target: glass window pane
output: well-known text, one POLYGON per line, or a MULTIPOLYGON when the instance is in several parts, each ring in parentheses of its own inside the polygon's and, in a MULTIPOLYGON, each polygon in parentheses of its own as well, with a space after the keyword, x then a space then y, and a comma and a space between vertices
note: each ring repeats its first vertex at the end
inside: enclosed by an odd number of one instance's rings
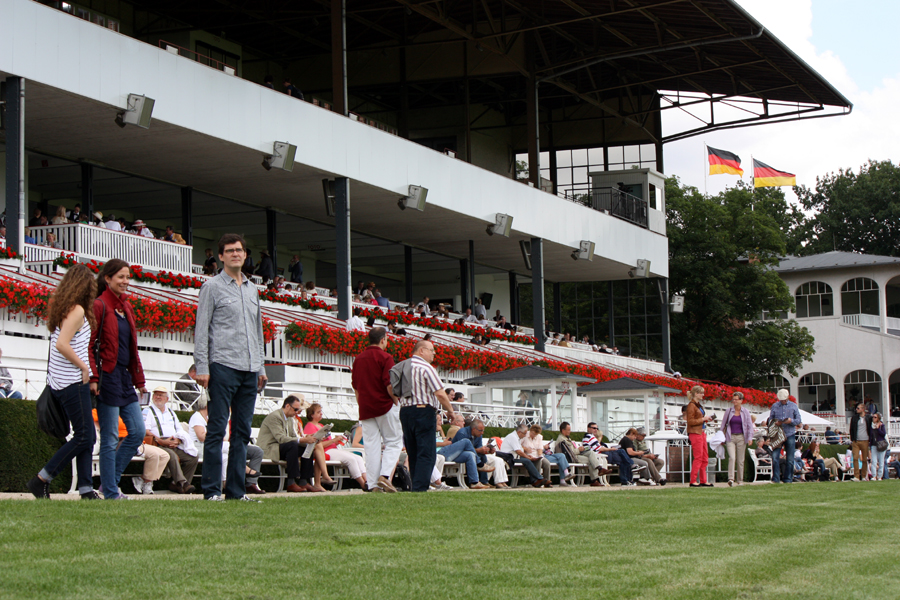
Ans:
POLYGON ((860 314, 859 292, 845 292, 841 294, 842 310, 842 315, 849 315, 860 314))
POLYGON ((833 316, 833 308, 832 293, 827 294, 822 296, 821 300, 822 316, 833 316))
POLYGON ((640 161, 640 155, 639 146, 634 145, 624 146, 624 162, 634 162, 636 163, 640 161))
POLYGON ((573 149, 572 152, 572 162, 573 166, 584 166, 588 164, 587 155, 587 149, 573 149))
POLYGON ((879 314, 878 290, 869 290, 867 291, 860 292, 861 312, 864 314, 875 315, 879 314))
POLYGON ((656 161, 656 145, 640 145, 640 155, 642 161, 656 161))
POLYGON ((556 151, 557 167, 568 167, 572 165, 571 156, 571 151, 567 150, 556 151))
POLYGON ((544 151, 539 153, 539 160, 542 165, 545 164, 549 164, 550 157, 548 151, 544 151))
POLYGON ((588 171, 586 167, 577 167, 572 169, 572 182, 575 184, 585 184, 589 182, 588 175, 588 171))
POLYGON ((807 297, 805 296, 798 295, 796 299, 796 314, 797 318, 804 318, 808 316, 807 303, 807 297))
POLYGON ((566 168, 562 169, 557 169, 557 184, 561 186, 564 185, 570 185, 572 182, 572 174, 570 168, 566 168))
POLYGON ((609 160, 610 164, 616 163, 620 163, 624 162, 623 152, 623 148, 620 146, 608 147, 608 152, 609 160))
POLYGON ((602 167, 604 165, 603 156, 603 152, 602 148, 592 148, 588 150, 588 161, 589 165, 594 166, 602 167))
POLYGON ((817 317, 821 315, 820 296, 817 295, 808 297, 808 309, 810 317, 817 317))

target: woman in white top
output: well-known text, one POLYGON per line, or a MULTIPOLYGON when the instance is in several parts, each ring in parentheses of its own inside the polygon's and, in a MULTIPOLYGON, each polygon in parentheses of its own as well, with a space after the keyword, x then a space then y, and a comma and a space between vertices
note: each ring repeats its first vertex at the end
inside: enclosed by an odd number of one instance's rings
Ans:
POLYGON ((58 225, 63 224, 67 224, 68 220, 66 216, 66 209, 64 206, 60 205, 57 209, 55 216, 51 220, 51 224, 58 225))
POLYGON ((52 333, 48 369, 48 383, 55 398, 63 408, 71 424, 73 435, 54 455, 41 471, 27 483, 28 489, 38 498, 49 498, 49 484, 70 461, 75 460, 78 477, 78 491, 83 499, 101 499, 94 490, 91 472, 92 450, 95 438, 89 382, 91 374, 88 357, 90 334, 96 323, 92 308, 97 288, 93 274, 86 266, 79 264, 71 267, 59 284, 49 303, 47 325, 52 333))

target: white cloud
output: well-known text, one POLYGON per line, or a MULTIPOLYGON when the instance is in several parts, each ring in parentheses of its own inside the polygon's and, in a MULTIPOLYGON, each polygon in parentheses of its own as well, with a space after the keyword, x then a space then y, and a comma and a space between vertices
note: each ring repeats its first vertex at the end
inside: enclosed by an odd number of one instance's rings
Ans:
MULTIPOLYGON (((853 112, 847 116, 753 127, 712 133, 665 145, 665 174, 680 176, 683 183, 695 185, 703 192, 706 169, 703 142, 741 155, 747 181, 751 174, 750 154, 778 169, 796 173, 799 185, 815 186, 815 177, 840 168, 856 169, 869 159, 896 160, 900 137, 900 122, 893 118, 897 95, 900 91, 900 67, 892 61, 884 61, 885 74, 880 85, 871 90, 860 90, 840 58, 830 51, 818 52, 812 43, 813 8, 811 0, 738 0, 741 5, 774 35, 819 73, 854 104, 853 112)), ((688 125, 695 128, 697 122, 675 111, 667 111, 665 123, 667 132, 688 125)), ((736 176, 717 175, 708 178, 708 192, 714 194, 736 183, 736 176)))

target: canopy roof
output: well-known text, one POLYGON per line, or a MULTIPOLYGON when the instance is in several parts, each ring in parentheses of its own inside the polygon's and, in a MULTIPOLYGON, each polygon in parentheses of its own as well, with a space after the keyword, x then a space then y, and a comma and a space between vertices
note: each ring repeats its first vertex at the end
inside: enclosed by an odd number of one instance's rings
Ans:
POLYGON ((526 366, 467 379, 463 383, 470 384, 489 384, 545 382, 549 380, 580 382, 592 381, 592 378, 572 374, 547 368, 531 365, 526 366))
POLYGON ((625 392, 633 392, 642 394, 650 392, 669 393, 682 393, 682 390, 627 377, 622 377, 615 379, 596 383, 578 388, 578 393, 589 395, 593 393, 602 394, 625 392))

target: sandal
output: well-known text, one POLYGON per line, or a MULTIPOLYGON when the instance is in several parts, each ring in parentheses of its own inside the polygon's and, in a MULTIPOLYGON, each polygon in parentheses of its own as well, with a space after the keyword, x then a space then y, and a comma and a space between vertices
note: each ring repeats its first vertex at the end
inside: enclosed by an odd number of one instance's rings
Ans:
POLYGON ((257 477, 260 475, 259 471, 254 470, 249 468, 250 467, 246 467, 245 475, 248 476, 253 477, 257 477))

